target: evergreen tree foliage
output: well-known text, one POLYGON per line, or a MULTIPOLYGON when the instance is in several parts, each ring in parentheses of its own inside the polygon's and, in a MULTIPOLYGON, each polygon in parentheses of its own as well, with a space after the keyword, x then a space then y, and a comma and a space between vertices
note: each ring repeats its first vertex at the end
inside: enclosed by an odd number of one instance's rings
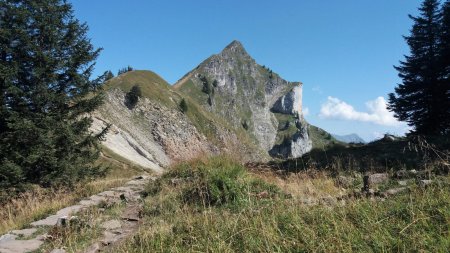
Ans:
POLYGON ((405 56, 405 60, 400 62, 400 66, 395 67, 402 81, 395 89, 395 93, 389 94, 389 109, 393 111, 398 119, 406 122, 413 127, 416 134, 434 135, 435 134, 445 134, 449 132, 448 119, 450 117, 448 105, 449 95, 449 88, 448 79, 443 78, 444 69, 448 69, 448 64, 443 61, 441 56, 442 50, 442 31, 443 23, 442 14, 438 0, 425 0, 419 9, 420 13, 418 17, 409 16, 414 21, 410 36, 406 36, 405 39, 410 48, 410 56, 405 56))
POLYGON ((0 157, 0 189, 16 189, 25 183, 36 183, 46 186, 57 184, 69 184, 101 172, 99 167, 94 166, 94 162, 98 157, 98 140, 106 133, 107 129, 95 134, 89 132, 92 121, 89 113, 96 109, 102 101, 98 88, 104 81, 105 75, 90 81, 96 57, 100 54, 100 49, 95 49, 87 38, 88 27, 74 18, 71 5, 62 0, 1 0, 0 5, 0 157))
POLYGON ((105 81, 111 80, 110 79, 114 78, 114 74, 110 71, 108 71, 106 72, 105 81))
POLYGON ((142 95, 142 93, 141 89, 139 85, 134 85, 126 95, 125 100, 127 107, 131 109, 134 108, 142 95))
POLYGON ((180 101, 180 104, 179 105, 182 112, 185 113, 188 111, 188 106, 184 98, 180 101))
POLYGON ((128 67, 125 67, 121 69, 118 70, 118 74, 116 75, 120 75, 126 73, 130 71, 133 71, 133 68, 130 66, 126 66, 128 67))
POLYGON ((446 112, 442 119, 445 122, 442 122, 442 129, 444 129, 443 133, 444 132, 448 134, 450 131, 450 1, 448 0, 443 4, 442 11, 442 25, 440 41, 440 52, 439 65, 441 66, 440 83, 441 88, 443 97, 442 102, 443 114, 446 110, 446 112))
POLYGON ((203 85, 202 89, 202 93, 203 92, 209 95, 211 94, 212 90, 211 84, 209 83, 206 77, 203 76, 199 79, 201 80, 203 85))
POLYGON ((246 130, 250 129, 249 128, 249 124, 248 126, 247 120, 244 120, 242 124, 242 127, 246 130))
POLYGON ((127 72, 127 69, 125 68, 121 68, 123 69, 119 69, 117 75, 118 76, 122 74, 127 72))

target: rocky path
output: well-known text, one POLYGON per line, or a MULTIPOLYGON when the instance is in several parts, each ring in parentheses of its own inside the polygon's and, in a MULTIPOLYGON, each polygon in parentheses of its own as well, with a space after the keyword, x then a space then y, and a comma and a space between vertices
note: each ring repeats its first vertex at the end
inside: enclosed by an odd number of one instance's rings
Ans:
MULTIPOLYGON (((142 175, 128 182, 123 186, 114 188, 97 194, 85 199, 74 205, 64 208, 45 218, 31 223, 29 228, 18 230, 14 230, 4 235, 0 236, 0 253, 22 253, 36 251, 43 245, 46 240, 50 240, 49 235, 45 233, 46 229, 40 228, 49 228, 61 226, 65 226, 73 220, 77 218, 76 214, 89 208, 103 204, 110 204, 123 202, 127 203, 119 219, 113 219, 104 221, 101 225, 103 231, 103 235, 98 242, 91 245, 86 251, 91 253, 98 252, 107 247, 123 239, 133 233, 138 228, 140 216, 139 218, 141 207, 140 194, 148 181, 156 179, 147 175, 142 175)), ((65 252, 64 249, 54 249, 50 252, 57 253, 65 252)))

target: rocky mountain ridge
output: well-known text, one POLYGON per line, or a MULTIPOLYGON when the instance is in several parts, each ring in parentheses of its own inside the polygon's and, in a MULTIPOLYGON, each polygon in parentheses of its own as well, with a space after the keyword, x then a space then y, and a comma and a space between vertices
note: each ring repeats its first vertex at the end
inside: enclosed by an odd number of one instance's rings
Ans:
POLYGON ((302 83, 286 81, 267 67, 259 65, 246 51, 240 42, 234 41, 221 52, 208 58, 172 86, 152 71, 131 71, 109 80, 105 85, 105 104, 95 113, 94 129, 109 124, 113 125, 103 145, 112 151, 145 167, 159 171, 164 167, 176 162, 207 154, 230 153, 244 161, 262 161, 277 157, 298 157, 311 150, 313 143, 309 135, 310 127, 303 117, 302 110, 302 83), (126 106, 125 95, 135 84, 142 88, 142 96, 136 106, 132 108, 126 106), (182 112, 179 105, 183 99, 187 105, 187 111, 182 112))
POLYGON ((354 133, 353 134, 341 135, 333 134, 332 136, 339 141, 346 143, 359 143, 363 144, 367 142, 358 135, 354 133))
POLYGON ((302 92, 302 82, 288 82, 268 68, 260 65, 249 55, 240 42, 234 41, 221 52, 208 58, 173 86, 175 89, 191 97, 206 110, 210 111, 226 119, 236 128, 244 127, 257 145, 274 156, 289 157, 297 157, 310 150, 312 146, 308 136, 306 123, 303 117, 301 106, 302 92), (292 147, 288 149, 274 147, 280 145, 292 147))

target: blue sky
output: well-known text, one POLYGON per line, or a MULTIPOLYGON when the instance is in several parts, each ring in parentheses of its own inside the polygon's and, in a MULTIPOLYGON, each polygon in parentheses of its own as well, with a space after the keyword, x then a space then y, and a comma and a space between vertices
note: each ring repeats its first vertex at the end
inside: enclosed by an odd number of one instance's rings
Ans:
POLYGON ((90 27, 89 36, 96 47, 104 47, 103 52, 97 61, 96 75, 108 69, 115 73, 119 68, 130 65, 137 69, 148 69, 156 72, 172 84, 212 54, 218 53, 233 40, 239 40, 259 64, 268 66, 287 80, 304 82, 303 103, 308 112, 306 120, 332 133, 341 134, 357 133, 366 140, 371 140, 384 133, 403 134, 406 130, 405 124, 396 122, 383 106, 388 93, 393 91, 399 79, 393 67, 409 50, 401 35, 409 35, 412 23, 407 14, 416 15, 421 0, 334 0, 281 0, 277 1, 259 0, 196 1, 102 0, 91 1, 83 0, 72 0, 75 16, 90 27))

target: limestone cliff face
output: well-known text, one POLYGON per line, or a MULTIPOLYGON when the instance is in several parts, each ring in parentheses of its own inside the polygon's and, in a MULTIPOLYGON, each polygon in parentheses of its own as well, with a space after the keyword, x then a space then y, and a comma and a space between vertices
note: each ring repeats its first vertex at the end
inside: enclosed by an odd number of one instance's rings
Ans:
POLYGON ((102 144, 111 151, 141 166, 160 173, 166 167, 176 162, 188 160, 201 156, 223 153, 227 153, 243 161, 263 160, 265 156, 262 152, 258 152, 258 147, 246 141, 246 136, 239 136, 237 132, 212 114, 203 110, 193 101, 186 97, 188 111, 183 113, 179 105, 184 96, 174 90, 168 83, 151 71, 133 71, 121 75, 112 79, 105 84, 105 96, 104 103, 95 113, 92 131, 98 132, 109 124, 111 128, 102 144), (126 104, 126 93, 135 85, 139 85, 142 91, 142 96, 138 101, 136 105, 131 108, 126 104))
POLYGON ((284 137, 285 139, 279 144, 274 145, 270 151, 269 149, 269 154, 275 157, 299 157, 308 152, 312 149, 312 142, 309 137, 308 130, 308 125, 304 119, 295 119, 295 125, 297 129, 292 136, 288 135, 284 137))
POLYGON ((191 97, 205 109, 223 118, 237 129, 245 129, 246 133, 252 138, 257 146, 274 156, 291 157, 297 157, 311 150, 311 142, 308 137, 307 124, 296 123, 296 119, 302 118, 302 84, 298 82, 288 82, 268 68, 260 65, 248 54, 240 42, 234 41, 218 54, 211 56, 175 84, 175 89, 191 97), (289 143, 279 141, 288 135, 289 143), (292 127, 285 129, 289 123, 292 127), (284 148, 274 148, 275 146, 284 148))
POLYGON ((150 71, 132 71, 109 80, 105 85, 105 103, 95 114, 93 131, 98 131, 108 124, 112 126, 103 144, 107 148, 127 159, 158 172, 176 162, 212 154, 227 153, 243 161, 261 161, 276 157, 298 157, 309 151, 312 147, 309 135, 309 126, 302 116, 302 84, 298 82, 288 82, 269 69, 256 63, 239 42, 234 41, 221 52, 208 58, 195 69, 188 73, 175 85, 171 86, 156 74, 150 71), (139 85, 143 93, 135 107, 129 108, 125 100, 126 94, 134 85, 139 85), (180 103, 184 99, 187 105, 187 111, 181 112, 180 103))
POLYGON ((151 100, 147 98, 141 98, 135 107, 130 109, 125 104, 125 93, 118 88, 107 91, 104 104, 97 113, 97 119, 107 123, 112 124, 112 128, 103 144, 113 151, 143 166, 156 170, 167 166, 174 162, 192 159, 203 153, 212 153, 216 148, 208 142, 205 136, 201 134, 185 115, 179 110, 165 106, 160 103, 151 100))
POLYGON ((272 112, 275 112, 285 114, 302 114, 302 86, 300 85, 295 87, 290 91, 286 94, 278 99, 275 103, 272 108, 272 112))

